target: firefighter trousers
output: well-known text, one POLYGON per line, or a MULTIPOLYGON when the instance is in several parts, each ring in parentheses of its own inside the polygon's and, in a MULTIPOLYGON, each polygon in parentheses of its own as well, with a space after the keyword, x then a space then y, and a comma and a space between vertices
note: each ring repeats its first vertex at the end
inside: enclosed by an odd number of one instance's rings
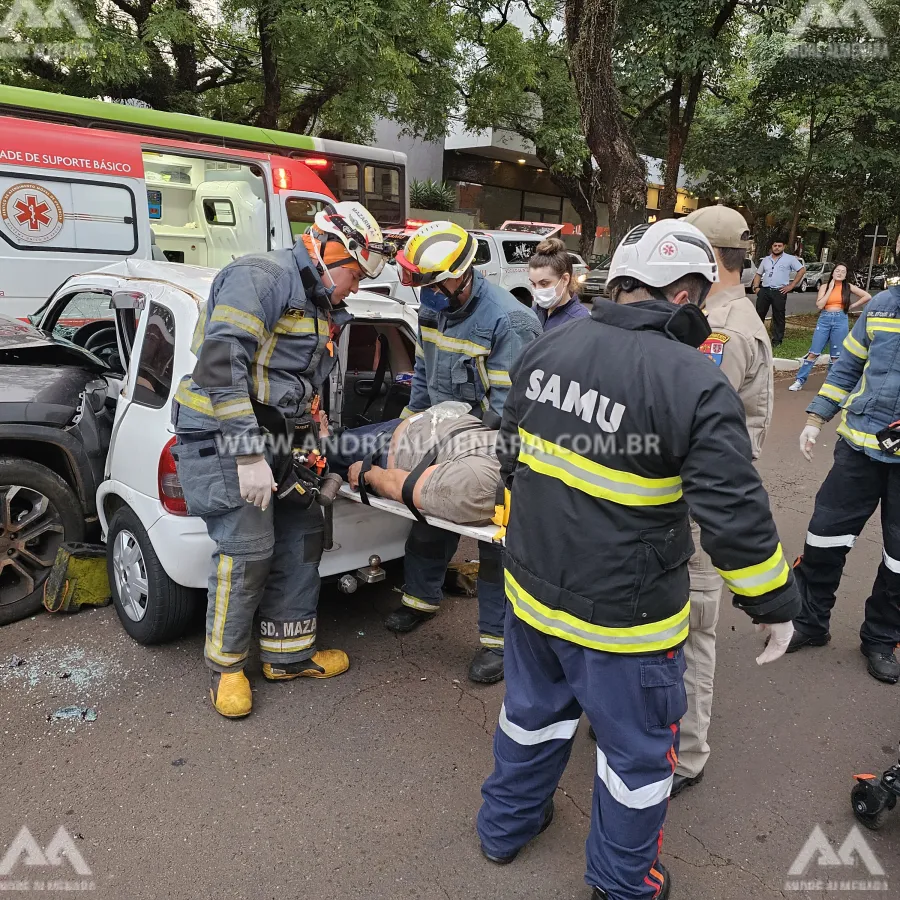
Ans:
MULTIPOLYGON (((423 612, 438 612, 443 595, 443 585, 448 566, 458 547, 459 535, 416 521, 406 542, 404 565, 405 582, 402 599, 404 605, 423 612)), ((480 642, 483 646, 502 650, 504 645, 504 611, 506 603, 503 585, 502 546, 480 541, 479 546, 479 572, 477 582, 480 642)))
POLYGON ((871 593, 865 603, 865 616, 860 631, 861 642, 866 651, 891 653, 900 640, 900 462, 895 464, 876 461, 841 438, 835 446, 833 466, 818 492, 802 556, 794 570, 803 600, 802 612, 794 621, 795 628, 804 635, 823 636, 829 631, 830 614, 835 603, 846 557, 865 525, 880 503, 883 543, 882 557, 871 593))
POLYGON ((191 439, 181 435, 174 449, 178 473, 190 514, 202 518, 215 545, 208 588, 205 653, 207 663, 214 671, 231 672, 243 669, 249 656, 254 616, 259 612, 259 644, 261 661, 279 665, 308 659, 316 652, 317 612, 320 584, 318 569, 323 549, 324 524, 320 507, 314 503, 306 510, 289 501, 273 499, 266 511, 241 500, 235 458, 219 453, 215 438, 191 439))
POLYGON ((604 890, 611 900, 651 900, 663 882, 656 865, 678 751, 679 721, 687 708, 683 683, 684 660, 681 650, 648 656, 606 653, 589 649, 539 631, 518 619, 509 605, 507 609, 505 663, 506 693, 494 739, 495 768, 482 787, 483 804, 478 815, 477 830, 485 851, 502 857, 517 851, 540 832, 544 810, 553 796, 569 757, 581 713, 585 712, 597 736, 596 769, 590 831, 586 847, 586 883, 604 890))
POLYGON ((695 552, 688 564, 690 580, 690 631, 683 649, 686 667, 684 678, 687 700, 687 711, 681 722, 679 759, 676 774, 692 778, 701 773, 710 755, 710 747, 707 739, 712 707, 716 658, 716 630, 724 581, 713 566, 710 557, 701 547, 699 527, 692 521, 692 534, 695 552))

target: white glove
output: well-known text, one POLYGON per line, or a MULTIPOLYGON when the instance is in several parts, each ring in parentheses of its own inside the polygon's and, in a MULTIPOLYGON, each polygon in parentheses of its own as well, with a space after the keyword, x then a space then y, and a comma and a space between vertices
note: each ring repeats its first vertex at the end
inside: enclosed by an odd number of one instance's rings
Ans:
POLYGON ((820 428, 814 425, 807 424, 801 432, 799 440, 801 452, 808 462, 812 460, 812 448, 816 443, 816 439, 820 432, 820 428))
POLYGON ((277 490, 277 485, 274 480, 272 471, 265 458, 260 456, 238 459, 237 463, 240 494, 245 501, 258 507, 262 510, 267 510, 273 491, 277 490))
POLYGON ((768 635, 767 645, 761 655, 756 658, 757 665, 762 665, 773 662, 785 654, 794 632, 793 623, 789 622, 770 624, 761 624, 757 626, 757 630, 768 635))

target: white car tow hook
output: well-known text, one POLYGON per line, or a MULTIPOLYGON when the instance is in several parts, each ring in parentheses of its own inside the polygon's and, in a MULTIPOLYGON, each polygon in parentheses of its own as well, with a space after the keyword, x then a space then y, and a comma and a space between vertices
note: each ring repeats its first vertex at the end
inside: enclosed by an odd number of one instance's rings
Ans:
POLYGON ((369 566, 357 569, 355 577, 364 584, 371 584, 383 581, 386 576, 386 572, 381 566, 381 558, 377 555, 373 555, 369 557, 369 566))

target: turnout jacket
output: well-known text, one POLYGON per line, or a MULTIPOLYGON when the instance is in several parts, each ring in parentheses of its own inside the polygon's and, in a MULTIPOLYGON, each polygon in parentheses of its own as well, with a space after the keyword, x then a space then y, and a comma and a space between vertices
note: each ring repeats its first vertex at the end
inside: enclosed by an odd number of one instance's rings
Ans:
POLYGON ((524 347, 542 332, 536 315, 508 292, 488 281, 476 269, 470 299, 460 310, 438 312, 420 305, 415 365, 409 404, 401 414, 402 418, 446 401, 461 401, 470 405, 474 415, 480 417, 488 409, 500 417, 510 384, 509 369, 524 347))
POLYGON ((896 365, 900 346, 900 286, 894 286, 878 294, 867 304, 843 343, 843 352, 833 365, 817 395, 807 408, 807 412, 828 421, 841 409, 842 415, 837 431, 849 444, 877 461, 893 463, 900 462, 900 455, 884 453, 877 444, 876 434, 900 418, 900 368, 896 365))
POLYGON ((327 291, 301 240, 293 248, 240 257, 218 272, 195 330, 191 348, 198 358, 192 375, 183 377, 172 403, 172 419, 176 432, 219 431, 230 442, 234 454, 261 453, 260 430, 250 399, 276 408, 282 415, 301 425, 308 417, 312 400, 330 374, 336 359, 331 328, 351 320, 345 305, 333 308, 327 291))
POLYGON ((655 300, 622 306, 598 298, 590 318, 554 330, 526 348, 514 371, 497 443, 502 475, 512 491, 505 557, 505 589, 516 615, 537 630, 601 651, 636 654, 663 652, 683 644, 689 629, 689 582, 687 562, 693 552, 688 509, 702 528, 701 543, 734 595, 734 604, 762 623, 789 621, 800 611, 800 600, 769 510, 768 498, 751 459, 751 448, 740 400, 723 374, 695 349, 705 335, 694 334, 692 345, 673 338, 690 318, 686 310, 655 300))

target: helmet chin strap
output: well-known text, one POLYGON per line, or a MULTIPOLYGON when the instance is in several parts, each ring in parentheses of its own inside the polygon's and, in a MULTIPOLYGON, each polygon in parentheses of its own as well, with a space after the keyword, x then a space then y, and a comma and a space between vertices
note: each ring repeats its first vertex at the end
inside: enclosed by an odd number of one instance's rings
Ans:
POLYGON ((474 279, 474 271, 471 267, 464 276, 459 286, 452 292, 447 289, 442 282, 437 283, 437 288, 449 299, 451 309, 459 309, 462 305, 459 299, 460 295, 467 289, 474 279))

